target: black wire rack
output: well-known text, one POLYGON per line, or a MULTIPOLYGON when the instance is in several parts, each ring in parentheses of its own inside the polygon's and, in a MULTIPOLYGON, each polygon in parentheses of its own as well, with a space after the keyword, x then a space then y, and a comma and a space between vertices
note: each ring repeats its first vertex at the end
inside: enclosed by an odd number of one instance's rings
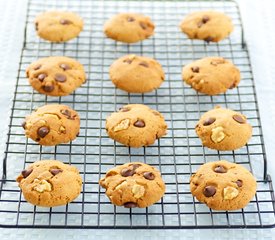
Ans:
POLYGON ((275 201, 271 178, 267 173, 266 158, 256 96, 249 55, 244 42, 241 18, 237 4, 232 1, 75 1, 52 1, 30 0, 28 4, 25 35, 11 113, 5 156, 3 162, 3 174, 0 184, 0 227, 35 228, 105 228, 109 229, 130 228, 140 229, 181 228, 262 228, 275 226, 275 201), (241 164, 253 172, 257 179, 258 185, 256 196, 244 209, 229 212, 212 210, 192 197, 189 188, 189 178, 203 163, 223 159, 241 164), (51 208, 45 208, 33 206, 25 201, 15 181, 16 176, 29 164, 40 159, 57 159, 76 166, 80 171, 84 182, 82 192, 76 200, 66 206, 51 208), (141 161, 152 165, 160 169, 167 187, 166 193, 161 201, 146 209, 128 209, 112 206, 98 182, 110 167, 130 161, 141 161), (163 113, 169 127, 168 134, 153 145, 145 148, 134 149, 123 146, 108 138, 104 128, 106 116, 127 103, 143 103, 163 113), (59 103, 66 104, 78 111, 81 117, 81 129, 79 137, 73 142, 53 147, 43 147, 25 138, 21 123, 26 115, 30 114, 34 109, 48 103, 59 103), (239 150, 221 152, 204 148, 195 133, 194 128, 200 116, 217 105, 240 111, 247 116, 253 127, 253 136, 247 145, 239 150), (25 76, 25 69, 34 60, 51 55, 72 57, 78 60, 84 65, 88 79, 87 83, 67 97, 48 97, 38 93, 31 88, 25 76), (208 96, 197 93, 181 81, 181 70, 183 65, 201 57, 218 55, 230 59, 241 69, 242 79, 239 87, 217 96, 208 96), (114 87, 109 79, 108 72, 110 64, 117 58, 128 53, 149 56, 157 59, 164 67, 166 74, 166 80, 158 90, 145 94, 128 94, 114 87), (229 38, 217 43, 208 44, 202 41, 190 40, 179 30, 179 24, 183 17, 191 11, 213 9, 225 12, 233 19, 235 29, 229 38), (61 44, 53 44, 39 39, 36 35, 33 22, 36 14, 49 9, 63 9, 73 11, 83 17, 85 24, 84 30, 77 39, 61 44), (129 45, 116 42, 105 37, 102 31, 103 24, 111 16, 118 12, 139 12, 150 16, 156 24, 156 32, 154 36, 140 43, 129 45))

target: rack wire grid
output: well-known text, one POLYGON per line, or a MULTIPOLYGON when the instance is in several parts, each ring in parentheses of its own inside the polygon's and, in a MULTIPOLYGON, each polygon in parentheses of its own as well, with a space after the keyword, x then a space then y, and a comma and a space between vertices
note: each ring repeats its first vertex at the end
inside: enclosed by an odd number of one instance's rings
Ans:
POLYGON ((271 178, 267 175, 266 158, 258 109, 249 56, 243 40, 242 24, 238 6, 234 1, 76 1, 56 1, 30 0, 28 4, 25 36, 11 114, 0 189, 0 227, 35 228, 136 228, 145 229, 174 228, 262 228, 275 226, 274 205, 274 195, 271 178), (254 198, 244 209, 233 211, 213 211, 193 197, 189 188, 189 178, 203 163, 223 159, 241 164, 253 172, 258 182, 257 192, 254 198), (83 178, 83 189, 79 197, 69 205, 53 208, 44 208, 31 205, 25 201, 15 181, 16 176, 29 164, 40 159, 56 159, 77 166, 83 178), (130 161, 141 161, 157 167, 161 172, 167 187, 165 195, 161 201, 145 209, 129 209, 113 206, 98 183, 99 179, 113 166, 123 164, 130 161), (168 134, 149 147, 136 149, 125 147, 109 138, 104 128, 106 116, 127 103, 140 103, 145 104, 163 113, 168 125, 168 134), (68 105, 78 111, 81 117, 81 129, 79 137, 71 143, 50 147, 40 146, 34 142, 25 138, 21 123, 26 115, 30 114, 36 107, 51 103, 60 103, 68 105), (247 145, 239 150, 220 152, 203 147, 194 130, 197 121, 203 113, 213 108, 215 104, 244 113, 253 127, 253 136, 247 145), (52 55, 68 56, 78 60, 84 65, 87 75, 88 81, 71 95, 64 97, 50 97, 38 93, 31 88, 25 76, 25 68, 36 59, 52 55), (241 69, 242 79, 240 85, 236 88, 218 96, 208 96, 197 93, 183 82, 181 78, 182 66, 196 59, 214 55, 222 56, 233 61, 241 69), (166 79, 160 88, 150 93, 142 94, 130 94, 115 88, 109 78, 108 72, 110 64, 117 58, 128 53, 153 57, 161 63, 166 73, 166 79), (227 13, 233 20, 235 29, 229 38, 217 43, 208 44, 202 41, 188 39, 179 29, 179 22, 190 12, 208 9, 214 9, 227 13), (51 9, 68 9, 79 14, 84 19, 85 25, 84 30, 77 39, 64 43, 56 44, 43 41, 37 37, 34 28, 34 18, 38 13, 51 9), (102 30, 104 22, 115 13, 130 11, 149 15, 156 24, 156 31, 154 36, 142 42, 130 45, 119 43, 105 37, 102 30))

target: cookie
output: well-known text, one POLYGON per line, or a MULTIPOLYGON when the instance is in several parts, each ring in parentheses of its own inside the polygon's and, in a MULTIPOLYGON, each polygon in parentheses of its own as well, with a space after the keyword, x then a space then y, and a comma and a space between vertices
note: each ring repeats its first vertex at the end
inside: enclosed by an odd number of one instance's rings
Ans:
POLYGON ((203 145, 209 148, 213 149, 226 151, 227 150, 235 150, 242 147, 248 142, 252 135, 252 129, 251 125, 247 121, 246 116, 238 112, 228 109, 217 107, 203 114, 200 119, 195 129, 197 134, 201 140, 203 145))
POLYGON ((110 78, 116 87, 125 91, 132 93, 141 93, 150 92, 159 87, 163 82, 165 78, 165 75, 161 65, 155 60, 151 58, 147 57, 132 55, 127 55, 118 59, 111 65, 110 70, 110 78))
POLYGON ((147 207, 155 203, 161 199, 165 192, 165 184, 161 177, 160 172, 155 168, 149 165, 139 162, 135 162, 131 163, 127 163, 120 166, 115 167, 111 169, 107 172, 105 177, 100 180, 99 184, 106 189, 106 194, 112 203, 117 206, 123 206, 127 208, 132 208, 136 207, 143 208, 147 207))
POLYGON ((74 140, 79 133, 80 127, 80 119, 78 113, 69 107, 64 105, 52 104, 54 105, 47 105, 40 107, 30 115, 26 117, 24 122, 22 124, 23 129, 24 127, 26 137, 30 138, 40 144, 40 145, 51 146, 57 145, 62 143, 66 143, 74 140))
POLYGON ((116 15, 111 18, 105 23, 104 28, 104 32, 107 37, 113 39, 117 41, 128 43, 133 43, 141 41, 148 38, 154 34, 154 28, 155 28, 154 24, 149 17, 145 16, 141 14, 129 13, 122 13, 117 15, 116 15))
POLYGON ((201 11, 197 12, 194 12, 186 16, 181 23, 180 27, 183 33, 187 34, 190 39, 199 39, 204 40, 208 42, 218 42, 222 40, 230 35, 234 28, 231 18, 221 12, 215 11, 201 11))
POLYGON ((56 206, 65 205, 70 202, 74 200, 80 194, 82 186, 82 180, 78 170, 76 167, 66 164, 56 160, 45 160, 41 161, 38 161, 30 165, 24 170, 21 173, 16 180, 19 184, 22 191, 25 199, 30 203, 34 205, 45 207, 52 207, 56 206))
POLYGON ((81 31, 82 31, 83 27, 83 22, 81 18, 76 14, 71 12, 61 11, 50 11, 39 14, 36 18, 35 21, 35 28, 37 32, 38 36, 45 40, 53 42, 65 42, 78 36, 81 31))
POLYGON ((256 181, 254 177, 247 169, 242 166, 238 164, 232 163, 222 160, 223 161, 210 162, 202 165, 195 174, 192 175, 190 179, 190 189, 193 196, 199 201, 206 204, 210 208, 216 210, 235 210, 243 208, 249 203, 255 194, 257 185, 256 181))
POLYGON ((26 74, 32 87, 40 93, 52 96, 65 96, 70 94, 84 83, 86 79, 85 72, 83 66, 77 61, 71 58, 65 57, 58 56, 52 57, 42 58, 30 64, 26 70, 26 74))
POLYGON ((155 142, 155 140, 165 135, 166 134, 167 126, 163 117, 159 112, 155 111, 144 105, 140 104, 131 104, 123 106, 118 112, 112 113, 106 120, 106 130, 110 138, 127 146, 138 148, 139 147, 151 145, 155 142))
POLYGON ((182 77, 185 82, 197 91, 209 95, 215 95, 223 93, 230 89, 237 87, 239 83, 241 78, 239 69, 230 61, 225 59, 221 57, 206 57, 193 62, 183 67, 182 72, 182 77))

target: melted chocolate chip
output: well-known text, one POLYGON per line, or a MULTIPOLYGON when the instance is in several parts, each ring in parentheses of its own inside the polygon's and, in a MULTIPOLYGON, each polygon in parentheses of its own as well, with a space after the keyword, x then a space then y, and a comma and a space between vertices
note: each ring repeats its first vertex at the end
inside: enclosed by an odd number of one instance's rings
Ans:
POLYGON ((202 24, 203 22, 204 24, 208 22, 210 19, 208 16, 203 16, 202 20, 202 24))
POLYGON ((21 172, 21 173, 24 178, 26 178, 32 173, 33 169, 26 169, 21 172))
POLYGON ((121 170, 121 173, 120 171, 121 176, 126 177, 133 176, 135 173, 135 171, 127 168, 125 168, 121 170))
POLYGON ((216 120, 216 118, 209 117, 211 118, 206 119, 203 123, 204 126, 208 126, 215 122, 216 120))
POLYGON ((34 70, 36 70, 40 69, 42 65, 40 64, 36 66, 35 65, 34 70))
POLYGON ((125 62, 129 64, 133 63, 132 62, 132 60, 130 59, 126 59, 122 62, 125 62))
POLYGON ((21 125, 24 130, 26 126, 26 121, 23 121, 21 125))
POLYGON ((124 207, 127 208, 133 208, 137 207, 137 204, 133 202, 126 202, 125 204, 124 202, 124 207))
POLYGON ((207 186, 206 188, 205 186, 203 193, 206 197, 210 197, 214 196, 216 192, 216 188, 213 186, 207 186))
POLYGON ((142 120, 137 120, 134 124, 135 127, 141 128, 145 127, 145 122, 142 120))
POLYGON ((60 64, 59 67, 63 69, 65 71, 70 69, 72 68, 68 65, 64 63, 60 64))
POLYGON ((65 109, 64 109, 60 111, 67 119, 74 120, 75 118, 76 117, 72 116, 71 112, 69 110, 65 109))
POLYGON ((129 16, 128 18, 127 16, 127 21, 130 22, 136 21, 135 20, 135 18, 129 16))
POLYGON ((216 167, 215 167, 214 171, 217 173, 226 173, 227 171, 228 170, 224 167, 222 166, 218 166, 216 167))
POLYGON ((134 164, 129 166, 133 166, 132 167, 134 171, 142 165, 140 164, 134 164))
POLYGON ((51 169, 50 171, 53 176, 54 174, 54 176, 64 171, 61 169, 51 169))
POLYGON ((57 73, 56 75, 55 73, 55 80, 59 82, 65 82, 67 79, 65 75, 57 73))
POLYGON ((48 76, 44 73, 42 73, 38 75, 38 80, 42 82, 43 82, 43 80, 48 76))
POLYGON ((60 22, 60 24, 65 25, 73 24, 72 23, 72 21, 65 19, 61 19, 60 22))
POLYGON ((191 68, 192 72, 199 73, 199 67, 196 66, 191 68))
POLYGON ((35 28, 37 32, 38 30, 38 22, 35 22, 35 28))
POLYGON ((143 30, 146 30, 147 28, 147 24, 143 23, 145 22, 140 22, 139 24, 143 30))
POLYGON ((139 65, 140 65, 147 68, 149 67, 148 63, 144 61, 140 62, 139 65))
POLYGON ((209 37, 211 36, 207 37, 203 40, 207 42, 213 41, 213 37, 209 37))
POLYGON ((245 123, 245 119, 239 115, 233 115, 233 117, 232 118, 237 122, 241 124, 245 123))
POLYGON ((146 178, 148 180, 154 180, 155 178, 154 174, 151 172, 146 172, 143 174, 144 178, 146 178))
POLYGON ((238 187, 242 187, 243 183, 242 184, 242 180, 237 180, 236 183, 238 187))
POLYGON ((231 89, 232 89, 236 87, 236 83, 235 82, 228 88, 231 89))
POLYGON ((122 107, 124 108, 120 108, 119 111, 122 112, 126 112, 130 111, 130 108, 122 107))
POLYGON ((46 86, 42 86, 42 89, 46 92, 52 92, 54 90, 54 86, 52 85, 44 85, 46 86))
POLYGON ((50 131, 51 130, 47 127, 40 127, 37 131, 38 136, 42 138, 44 138, 50 131))

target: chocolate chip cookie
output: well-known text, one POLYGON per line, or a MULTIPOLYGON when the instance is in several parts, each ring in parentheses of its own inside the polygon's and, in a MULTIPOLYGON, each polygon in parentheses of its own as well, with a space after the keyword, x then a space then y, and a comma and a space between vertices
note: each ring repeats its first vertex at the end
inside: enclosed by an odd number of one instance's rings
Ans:
POLYGON ((127 55, 118 59, 111 65, 110 70, 110 78, 116 87, 128 92, 133 93, 141 93, 153 91, 153 90, 158 88, 163 82, 165 78, 165 75, 161 65, 157 61, 152 58, 134 55, 127 55))
POLYGON ((216 210, 234 210, 244 208, 252 199, 256 192, 256 188, 257 184, 255 179, 253 175, 245 168, 240 165, 222 160, 223 161, 210 162, 202 165, 196 173, 191 176, 190 181, 190 187, 192 195, 196 197, 198 201, 206 204, 210 208, 216 210))
POLYGON ((76 14, 71 12, 61 11, 50 11, 39 14, 36 18, 35 21, 35 28, 39 37, 52 42, 65 42, 78 36, 81 31, 82 31, 83 27, 83 22, 81 18, 76 14))
POLYGON ((136 207, 143 208, 147 207, 155 203, 161 199, 165 192, 165 184, 162 179, 159 171, 155 168, 149 165, 139 162, 134 162, 132 163, 127 163, 120 166, 115 167, 111 169, 107 172, 105 177, 100 180, 99 184, 106 189, 106 194, 110 200, 113 204, 119 206, 123 206, 127 208, 132 208, 136 207))
POLYGON ((241 78, 239 69, 230 61, 225 59, 221 57, 206 57, 193 62, 183 67, 182 72, 182 77, 185 82, 197 91, 209 95, 215 95, 223 93, 230 89, 237 87, 239 83, 241 78))
POLYGON ((80 127, 80 119, 78 113, 69 107, 64 105, 52 104, 54 105, 47 105, 40 107, 30 115, 26 117, 24 122, 22 124, 23 129, 24 127, 26 137, 30 138, 40 144, 40 145, 51 146, 57 145, 62 143, 66 143, 74 140, 79 133, 80 127))
POLYGON ((82 65, 77 61, 71 58, 65 57, 57 56, 55 57, 49 57, 40 59, 30 64, 26 70, 26 74, 32 87, 40 93, 52 96, 65 96, 70 94, 76 89, 84 83, 86 78, 84 69, 82 65))
POLYGON ((148 38, 154 34, 154 28, 155 28, 154 24, 149 17, 145 16, 141 14, 129 13, 122 13, 117 15, 116 15, 111 18, 105 23, 104 28, 104 32, 108 38, 114 39, 114 40, 127 43, 133 43, 141 41, 148 38))
POLYGON ((45 207, 52 207, 56 206, 65 205, 70 202, 74 200, 80 194, 82 186, 82 180, 78 170, 76 167, 68 165, 56 160, 45 160, 41 161, 38 161, 30 165, 24 170, 21 173, 16 180, 19 184, 22 191, 25 199, 30 203, 34 205, 45 207))
POLYGON ((202 115, 195 129, 197 134, 201 140, 203 145, 209 148, 213 149, 226 151, 227 150, 235 150, 242 147, 248 142, 252 135, 252 129, 251 125, 247 121, 246 116, 238 112, 228 109, 217 107, 209 111, 202 115))
POLYGON ((110 138, 111 138, 127 146, 138 148, 139 147, 151 145, 155 142, 155 140, 165 135, 166 134, 167 126, 163 117, 159 112, 155 111, 144 105, 140 104, 130 104, 124 106, 117 112, 112 113, 106 120, 106 130, 110 138))
POLYGON ((204 40, 208 42, 218 42, 229 36, 232 31, 234 27, 231 18, 221 12, 215 11, 201 11, 197 12, 194 12, 186 16, 181 23, 180 27, 183 33, 187 34, 190 39, 199 39, 204 40))

